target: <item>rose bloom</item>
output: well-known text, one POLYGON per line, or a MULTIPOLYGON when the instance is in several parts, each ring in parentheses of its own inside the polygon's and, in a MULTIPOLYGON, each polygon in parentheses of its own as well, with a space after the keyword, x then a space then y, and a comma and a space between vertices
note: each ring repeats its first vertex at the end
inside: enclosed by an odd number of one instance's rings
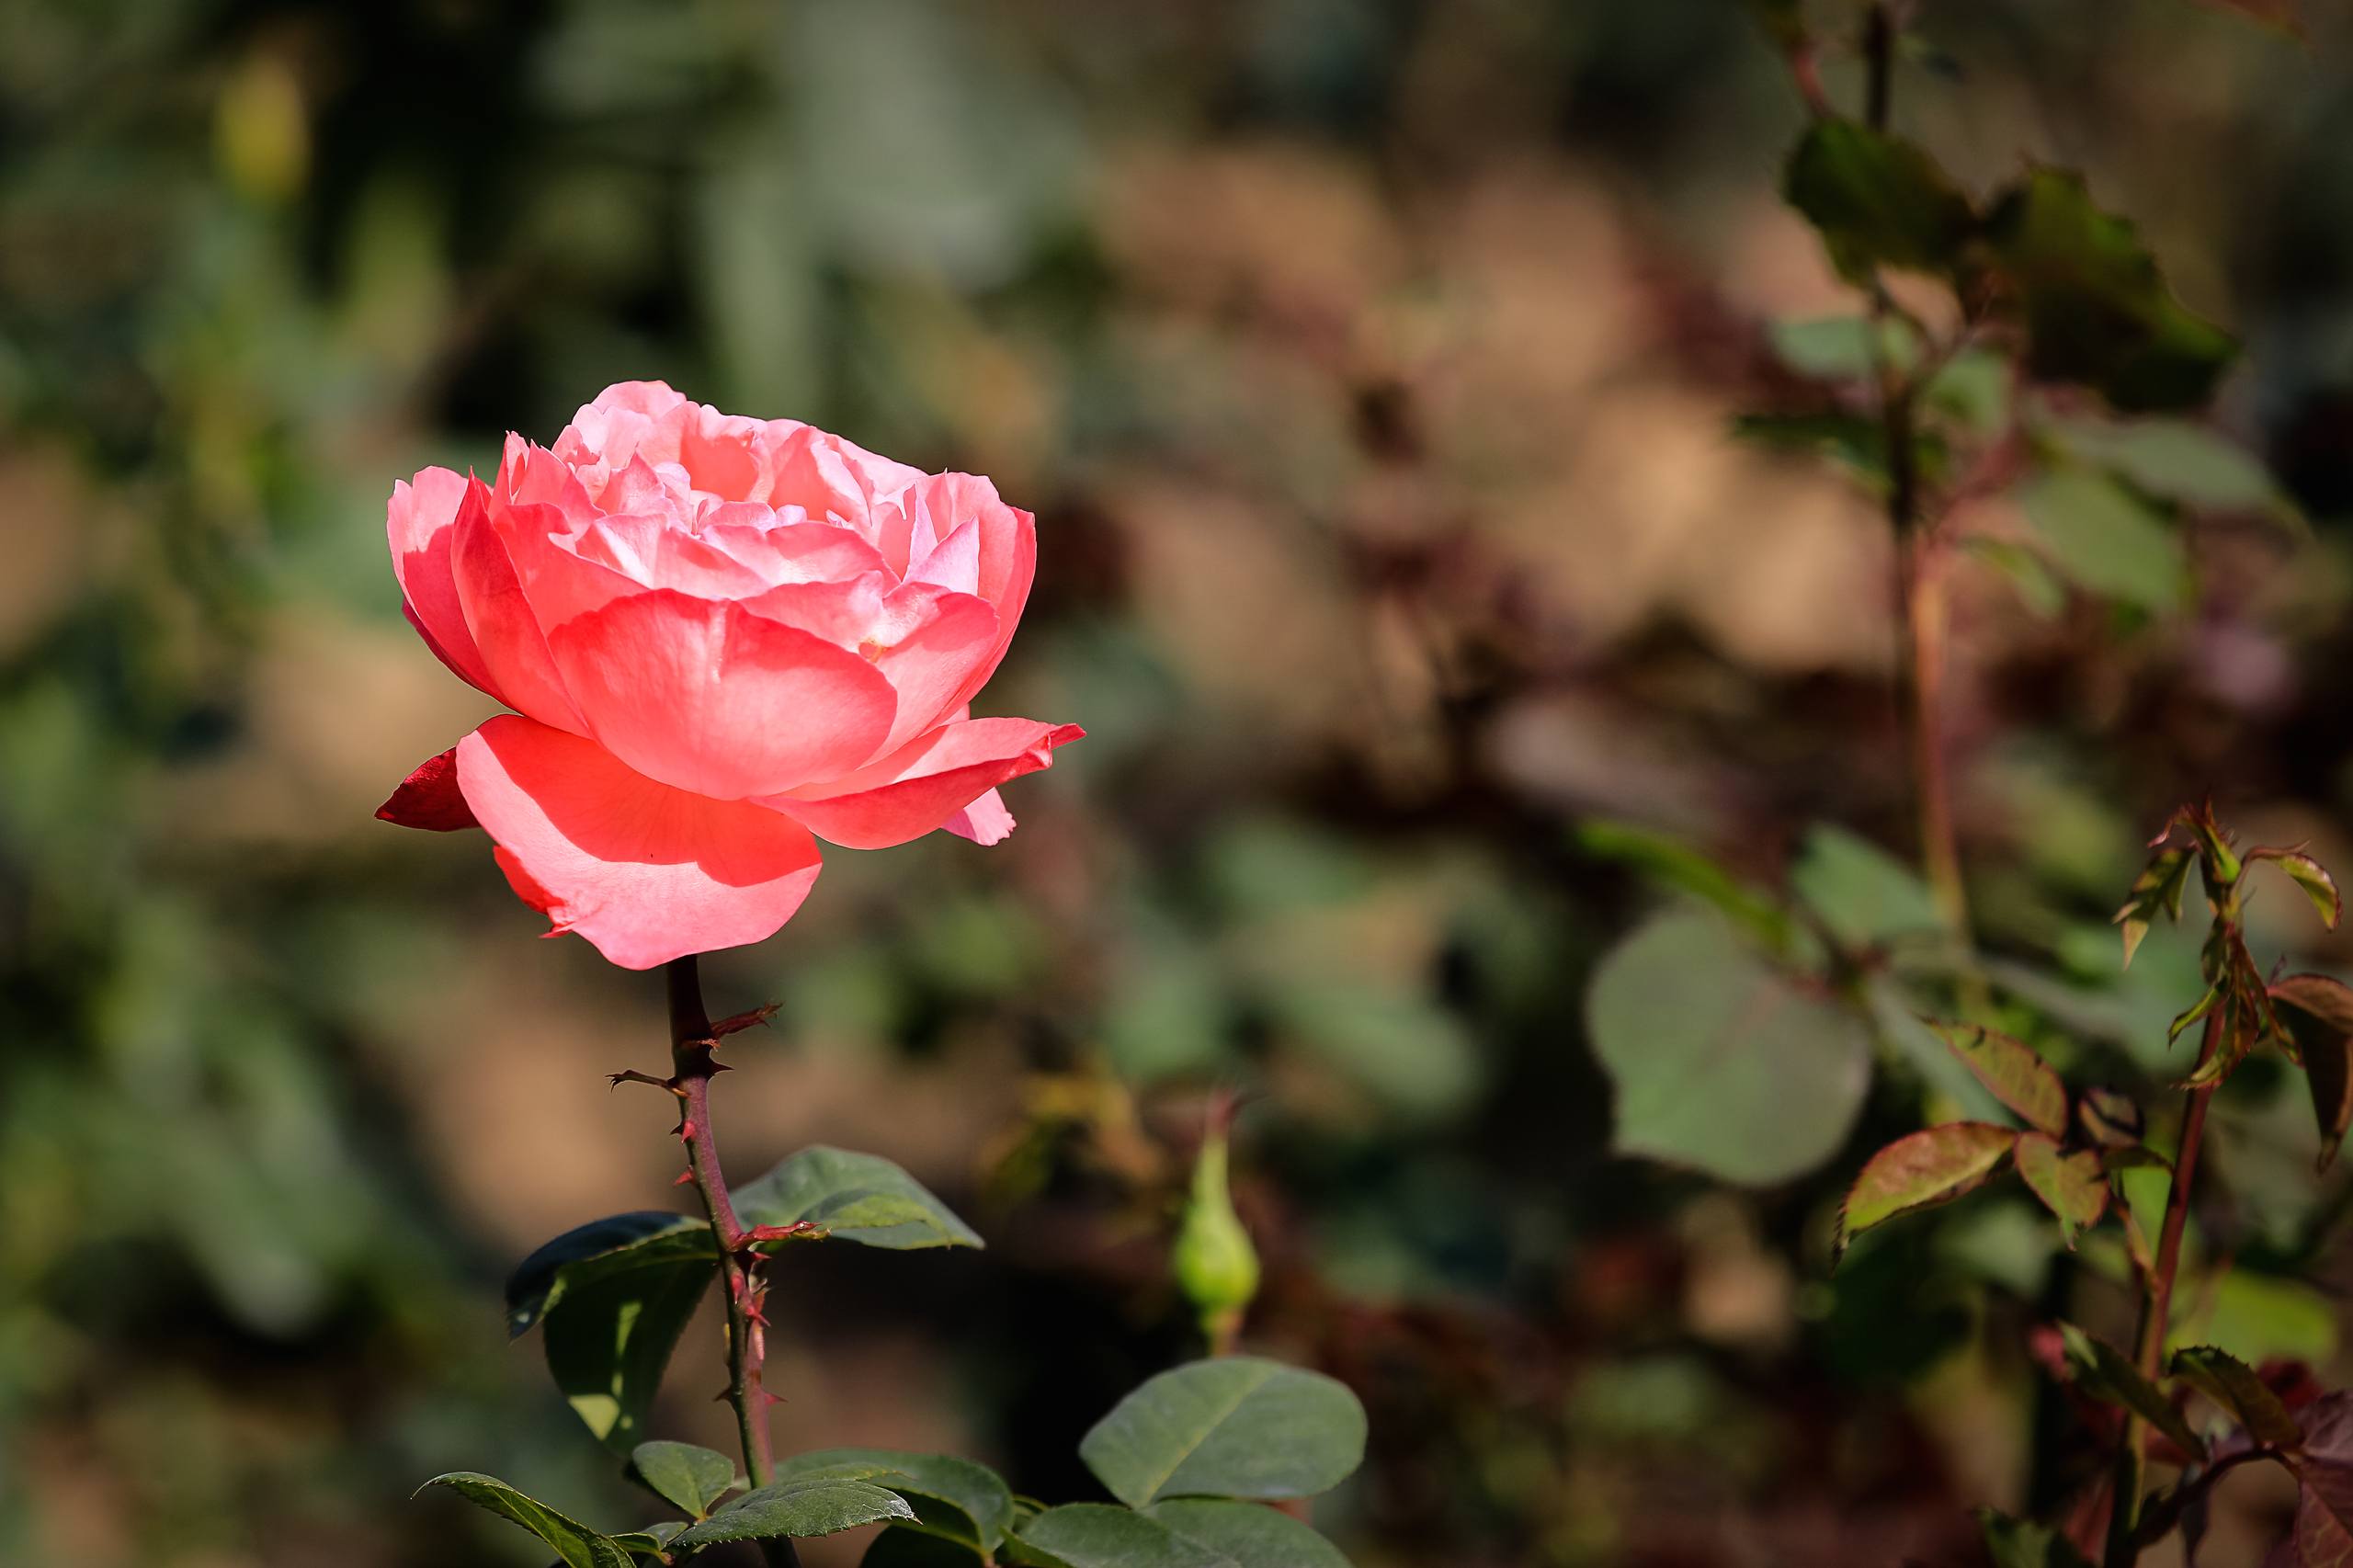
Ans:
POLYGON ((995 786, 1040 767, 1081 729, 1023 719, 970 717, 968 705, 1002 660, 1032 584, 1034 517, 1004 504, 985 477, 922 473, 801 423, 726 415, 654 381, 613 385, 578 413, 550 450, 510 435, 494 483, 432 468, 394 487, 387 525, 408 619, 450 670, 516 712, 495 717, 410 775, 377 814, 404 826, 484 829, 511 887, 527 903, 629 969, 766 938, 793 915, 821 870, 816 837, 849 848, 884 848, 943 828, 986 846, 1015 826, 995 786))

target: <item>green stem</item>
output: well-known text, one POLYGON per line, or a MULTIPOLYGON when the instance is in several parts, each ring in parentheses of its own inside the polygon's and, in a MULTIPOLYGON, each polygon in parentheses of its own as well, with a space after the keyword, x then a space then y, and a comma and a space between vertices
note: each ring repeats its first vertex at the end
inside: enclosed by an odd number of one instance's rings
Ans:
MULTIPOLYGON (((2145 1277, 2135 1338, 2134 1361, 2143 1375, 2154 1381, 2163 1375, 2165 1345, 2187 1219, 2212 1085, 2186 1090, 2183 1121, 2155 1255, 2145 1277)), ((2128 1415, 2116 1462, 2115 1485, 2104 1568, 2131 1568, 2140 1555, 2139 1525, 2145 1469, 2146 1423, 2136 1415, 2128 1415)), ((2218 1006, 2206 1019, 2196 1067, 2202 1068, 2221 1047, 2225 1009, 2218 1006)))
MULTIPOLYGON (((697 957, 688 954, 665 965, 673 1067, 671 1085, 682 1104, 679 1134, 686 1148, 689 1174, 714 1233, 726 1320, 729 1383, 726 1396, 734 1412, 746 1475, 754 1488, 768 1484, 774 1474, 767 1408, 772 1397, 764 1389, 765 1328, 759 1317, 765 1297, 758 1254, 751 1248, 735 1210, 722 1167, 709 1108, 710 1081, 724 1068, 712 1059, 716 1040, 701 991, 697 957)), ((789 1539, 763 1540, 759 1545, 771 1568, 798 1568, 797 1551, 789 1539)))

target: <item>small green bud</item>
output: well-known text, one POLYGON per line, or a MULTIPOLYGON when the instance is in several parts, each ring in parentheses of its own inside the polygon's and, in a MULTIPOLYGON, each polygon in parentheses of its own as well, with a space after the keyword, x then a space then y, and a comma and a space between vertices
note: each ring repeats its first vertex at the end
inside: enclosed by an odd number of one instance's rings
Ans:
POLYGON ((1196 1310, 1212 1348, 1222 1353, 1231 1346, 1260 1280, 1260 1267, 1254 1246, 1232 1204, 1228 1182, 1228 1146, 1224 1131, 1219 1127, 1204 1140, 1194 1171, 1192 1189, 1174 1247, 1173 1267, 1178 1285, 1196 1310))

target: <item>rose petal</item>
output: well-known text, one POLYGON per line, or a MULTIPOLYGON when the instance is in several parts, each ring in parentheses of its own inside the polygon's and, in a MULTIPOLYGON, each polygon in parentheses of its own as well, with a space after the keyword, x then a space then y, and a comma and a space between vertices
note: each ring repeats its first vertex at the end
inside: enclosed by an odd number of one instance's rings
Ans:
POLYGON ((998 643, 996 612, 983 600, 967 594, 944 591, 927 584, 910 584, 892 596, 885 606, 874 665, 889 679, 898 697, 897 717, 881 752, 891 753, 949 718, 954 710, 966 704, 983 665, 995 655, 998 643))
MULTIPOLYGON (((454 565, 457 586, 467 622, 482 657, 497 682, 500 699, 517 710, 548 724, 583 733, 586 727, 551 655, 535 610, 524 595, 503 534, 486 506, 491 493, 477 481, 471 488, 455 529, 454 565)), ((519 508, 526 513, 551 513, 551 507, 519 508)))
POLYGON ((555 661, 593 735, 625 764, 676 788, 725 801, 770 794, 846 773, 876 752, 890 732, 898 701, 888 679, 866 659, 807 631, 771 621, 732 602, 700 600, 672 590, 654 590, 622 598, 557 626, 549 640, 555 661))
POLYGON ((451 566, 454 525, 471 487, 469 479, 437 466, 418 472, 411 481, 396 483, 387 510, 387 531, 395 576, 404 596, 404 613, 437 657, 469 684, 495 698, 500 698, 465 619, 451 566))
POLYGON ((454 748, 428 759, 414 770, 376 812, 377 818, 401 825, 439 833, 480 826, 458 787, 454 748))
POLYGON ((520 718, 502 715, 488 722, 456 747, 457 778, 467 804, 498 846, 497 858, 517 895, 550 916, 553 933, 576 931, 622 968, 648 969, 683 955, 762 941, 791 918, 821 870, 817 846, 796 823, 754 805, 705 799, 669 788, 633 772, 590 741, 520 718))
POLYGON ((992 789, 949 819, 943 825, 945 830, 985 846, 999 843, 1008 836, 1017 824, 997 790, 992 789))
MULTIPOLYGON (((1083 728, 1018 719, 999 718, 951 722, 924 735, 873 766, 825 784, 761 799, 760 803, 795 818, 825 840, 851 848, 874 849, 902 844, 949 824, 1005 781, 1049 767, 1052 749, 1084 736, 1083 728)), ((972 822, 976 838, 997 824, 984 805, 972 822)), ((1002 828, 1010 831, 1010 814, 1003 814, 1002 828)))
POLYGON ((989 479, 952 472, 926 478, 911 491, 909 502, 926 512, 942 550, 957 544, 957 535, 966 525, 974 527, 976 551, 972 591, 995 608, 997 631, 994 648, 961 686, 958 700, 968 700, 983 687, 1002 661, 1023 612, 1034 576, 1036 554, 1034 515, 1004 504, 989 479))

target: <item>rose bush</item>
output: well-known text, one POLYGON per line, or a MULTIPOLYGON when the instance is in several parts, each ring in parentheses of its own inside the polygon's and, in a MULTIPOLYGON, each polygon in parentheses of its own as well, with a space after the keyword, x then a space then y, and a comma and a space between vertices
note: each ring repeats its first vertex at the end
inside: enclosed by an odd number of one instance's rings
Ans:
POLYGON ((801 423, 727 415, 652 381, 607 389, 546 449, 510 434, 493 483, 435 467, 395 487, 387 516, 392 555, 410 622, 454 673, 516 712, 495 717, 413 773, 378 812, 386 821, 434 830, 482 827, 516 893, 617 963, 634 969, 767 937, 791 917, 819 875, 818 837, 847 848, 884 848, 942 828, 987 845, 1015 825, 995 786, 1049 765, 1052 749, 1084 732, 1029 719, 969 717, 968 705, 999 664, 1017 624, 1035 571, 1034 517, 1002 502, 988 479, 960 473, 926 475, 801 423))

